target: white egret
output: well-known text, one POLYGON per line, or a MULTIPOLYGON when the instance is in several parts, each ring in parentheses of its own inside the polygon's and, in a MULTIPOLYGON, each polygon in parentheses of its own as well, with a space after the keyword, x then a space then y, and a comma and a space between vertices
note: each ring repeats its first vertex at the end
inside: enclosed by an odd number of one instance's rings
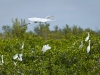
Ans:
POLYGON ((2 63, 4 63, 3 56, 2 54, 1 59, 2 57, 2 63))
POLYGON ((28 24, 22 25, 24 26, 34 23, 45 23, 49 21, 55 21, 57 19, 53 20, 51 18, 55 17, 53 16, 46 16, 45 18, 41 18, 35 17, 28 18, 29 22, 28 24))
POLYGON ((89 32, 88 31, 88 35, 85 40, 87 42, 88 41, 90 36, 89 32))
POLYGON ((89 45, 87 47, 87 53, 91 52, 90 51, 90 39, 89 41, 89 45))
POLYGON ((55 16, 46 16, 46 18, 53 18, 55 16))
POLYGON ((43 45, 42 49, 43 53, 47 51, 46 50, 52 49, 51 48, 48 43, 47 45, 43 45))
POLYGON ((14 65, 16 66, 17 64, 18 63, 14 61, 14 65))

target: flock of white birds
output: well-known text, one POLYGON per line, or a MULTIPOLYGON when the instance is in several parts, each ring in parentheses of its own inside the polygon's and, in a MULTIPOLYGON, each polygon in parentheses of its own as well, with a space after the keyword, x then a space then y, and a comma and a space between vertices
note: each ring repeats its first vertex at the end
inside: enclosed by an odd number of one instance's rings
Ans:
MULTIPOLYGON (((16 54, 13 56, 13 60, 23 61, 22 60, 23 52, 20 54, 16 54)), ((88 35, 85 40, 87 42, 88 40, 89 44, 87 47, 87 53, 91 52, 90 51, 90 40, 89 39, 90 35, 88 31, 88 35)), ((52 48, 49 46, 49 44, 46 45, 43 45, 42 50, 43 53, 52 48)), ((3 65, 4 61, 3 58, 3 54, 1 57, 2 60, 0 61, 0 65, 3 65)), ((83 41, 81 41, 81 45, 78 47, 81 48, 83 47, 83 41)), ((24 47, 24 42, 22 42, 22 46, 21 49, 25 48, 24 47)), ((17 64, 18 63, 14 61, 14 65, 16 66, 17 64)))

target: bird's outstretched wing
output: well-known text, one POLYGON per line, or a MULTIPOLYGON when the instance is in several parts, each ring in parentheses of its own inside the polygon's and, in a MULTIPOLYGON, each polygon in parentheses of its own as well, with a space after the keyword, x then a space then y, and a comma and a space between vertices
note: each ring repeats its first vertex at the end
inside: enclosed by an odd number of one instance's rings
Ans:
POLYGON ((55 16, 46 16, 46 18, 53 18, 55 16))

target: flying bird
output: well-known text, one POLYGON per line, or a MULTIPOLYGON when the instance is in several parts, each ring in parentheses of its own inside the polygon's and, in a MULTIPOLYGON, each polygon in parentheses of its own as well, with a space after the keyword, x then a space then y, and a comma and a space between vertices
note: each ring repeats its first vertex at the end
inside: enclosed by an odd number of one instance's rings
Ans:
POLYGON ((21 61, 22 61, 22 55, 23 57, 22 53, 20 54, 19 55, 18 60, 21 61))
POLYGON ((56 21, 49 18, 53 18, 55 16, 46 16, 45 18, 41 18, 35 17, 28 18, 29 22, 30 21, 27 25, 29 24, 36 23, 44 23, 50 21, 56 21))

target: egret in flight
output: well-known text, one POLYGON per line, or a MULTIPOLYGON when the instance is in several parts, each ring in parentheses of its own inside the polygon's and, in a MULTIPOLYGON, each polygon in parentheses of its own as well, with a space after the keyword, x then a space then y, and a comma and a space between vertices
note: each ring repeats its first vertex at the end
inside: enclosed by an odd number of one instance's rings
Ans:
MULTIPOLYGON (((55 16, 46 16, 45 18, 41 18, 35 17, 28 18, 29 22, 28 24, 25 25, 31 24, 34 23, 45 23, 49 21, 56 21, 51 19, 52 18, 55 16)), ((23 24, 23 26, 24 26, 24 25, 23 24)))

